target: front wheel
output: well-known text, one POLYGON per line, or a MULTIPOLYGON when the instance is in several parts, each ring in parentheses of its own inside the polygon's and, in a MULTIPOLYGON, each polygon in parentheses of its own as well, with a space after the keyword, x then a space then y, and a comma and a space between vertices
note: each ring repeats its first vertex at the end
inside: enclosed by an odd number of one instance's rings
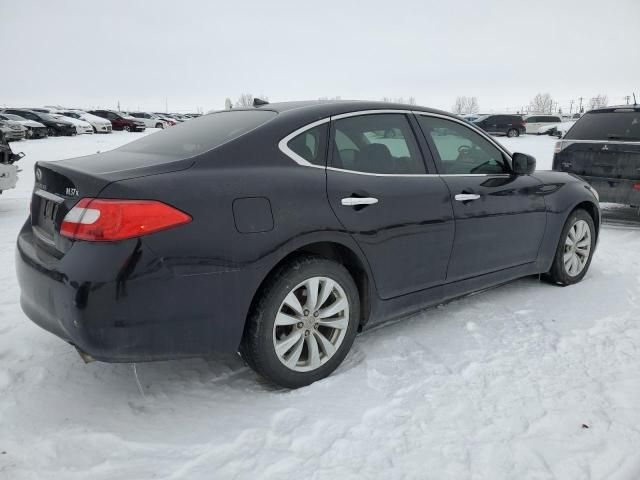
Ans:
POLYGON ((341 265, 333 261, 313 256, 305 256, 291 261, 273 273, 260 292, 247 321, 240 351, 243 357, 254 370, 275 384, 288 388, 296 388, 308 385, 331 374, 343 360, 350 349, 356 335, 360 314, 358 289, 349 272, 341 265))
POLYGON ((123 128, 124 131, 129 132, 131 131, 131 127, 127 125, 126 124, 123 128))
POLYGON ((157 123, 155 127, 155 128, 162 129, 164 128, 163 124, 161 123, 157 123))
POLYGON ((592 217, 584 210, 576 209, 569 217, 562 231, 554 260, 549 275, 552 282, 562 285, 569 285, 574 284, 582 280, 586 274, 590 265, 595 246, 596 236, 595 227, 592 217))

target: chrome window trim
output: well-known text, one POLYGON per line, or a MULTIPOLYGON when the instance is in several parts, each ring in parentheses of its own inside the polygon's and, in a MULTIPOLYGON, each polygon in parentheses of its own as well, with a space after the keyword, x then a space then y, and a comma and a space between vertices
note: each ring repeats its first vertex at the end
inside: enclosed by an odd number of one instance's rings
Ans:
POLYGON ((319 125, 330 122, 331 117, 328 117, 308 124, 298 129, 281 139, 278 146, 282 153, 283 153, 302 166, 325 169, 327 167, 320 165, 314 165, 296 153, 288 147, 288 142, 292 139, 308 130, 309 130, 319 125))
POLYGON ((463 120, 460 120, 450 116, 434 113, 414 110, 392 109, 381 109, 377 110, 364 110, 340 114, 324 118, 306 125, 292 132, 280 140, 278 144, 280 151, 301 166, 324 169, 339 172, 378 177, 463 177, 510 177, 511 173, 492 174, 388 174, 364 172, 327 166, 314 165, 302 157, 297 154, 288 147, 288 142, 300 134, 319 125, 335 120, 363 115, 395 113, 396 114, 409 114, 435 117, 440 118, 458 123, 466 127, 479 134, 506 155, 510 168, 511 153, 499 144, 491 137, 487 133, 463 120))
POLYGON ((59 204, 64 202, 64 198, 41 189, 37 189, 34 193, 36 195, 59 204))

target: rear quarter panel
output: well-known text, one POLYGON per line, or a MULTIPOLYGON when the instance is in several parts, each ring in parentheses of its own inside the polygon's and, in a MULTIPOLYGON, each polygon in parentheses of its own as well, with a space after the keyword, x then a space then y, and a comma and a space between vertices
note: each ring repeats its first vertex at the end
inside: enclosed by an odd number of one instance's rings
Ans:
POLYGON ((161 200, 191 215, 193 220, 188 224, 144 237, 144 245, 157 255, 160 268, 166 269, 169 278, 167 294, 180 303, 183 317, 202 320, 200 325, 193 324, 191 328, 201 329, 202 336, 218 351, 237 349, 252 300, 264 279, 277 263, 294 250, 314 242, 331 241, 342 243, 354 250, 358 250, 349 235, 343 232, 328 204, 326 194, 326 174, 324 169, 300 166, 277 150, 275 142, 262 142, 259 137, 252 141, 232 142, 196 158, 194 166, 187 170, 120 181, 111 184, 100 193, 103 198, 144 198, 161 200), (270 205, 273 229, 254 233, 242 233, 234 216, 234 201, 243 198, 266 198, 270 205))

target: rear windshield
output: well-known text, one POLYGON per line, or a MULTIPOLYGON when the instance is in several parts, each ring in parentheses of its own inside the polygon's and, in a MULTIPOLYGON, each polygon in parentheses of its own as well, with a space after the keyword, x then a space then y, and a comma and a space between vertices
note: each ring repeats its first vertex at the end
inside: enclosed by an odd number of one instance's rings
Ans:
POLYGON ((272 119, 276 116, 276 112, 265 110, 243 110, 239 111, 227 111, 208 114, 189 121, 147 136, 118 148, 118 151, 149 153, 186 158, 211 150, 252 130, 272 119))
POLYGON ((581 117, 565 136, 566 139, 585 140, 619 140, 640 141, 640 112, 634 111, 628 112, 615 112, 587 113, 581 117))

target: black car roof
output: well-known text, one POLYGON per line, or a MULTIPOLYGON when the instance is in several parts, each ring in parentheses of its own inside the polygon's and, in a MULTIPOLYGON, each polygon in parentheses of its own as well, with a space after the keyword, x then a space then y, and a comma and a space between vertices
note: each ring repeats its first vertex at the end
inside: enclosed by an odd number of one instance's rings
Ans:
POLYGON ((454 117, 450 112, 414 105, 377 101, 343 100, 317 100, 313 101, 298 101, 271 103, 256 107, 237 108, 233 110, 265 110, 274 111, 281 114, 292 115, 299 117, 306 116, 310 118, 325 118, 330 116, 359 111, 374 110, 402 110, 423 111, 429 113, 434 113, 454 117))
POLYGON ((610 106, 593 109, 586 112, 587 113, 610 113, 620 111, 631 111, 640 112, 640 104, 636 104, 634 105, 624 105, 610 106))

